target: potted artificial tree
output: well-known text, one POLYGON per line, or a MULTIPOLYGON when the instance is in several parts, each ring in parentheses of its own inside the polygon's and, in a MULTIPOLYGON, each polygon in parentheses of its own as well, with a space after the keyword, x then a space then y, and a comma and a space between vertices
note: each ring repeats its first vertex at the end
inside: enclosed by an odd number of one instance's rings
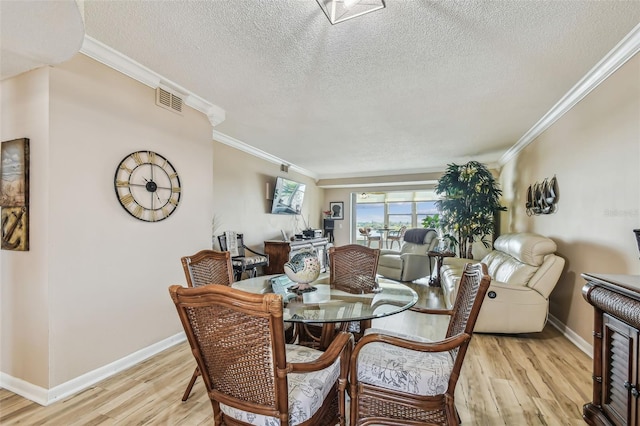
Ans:
POLYGON ((506 210, 500 203, 501 190, 498 183, 485 165, 476 161, 471 161, 463 165, 449 164, 446 171, 438 181, 435 192, 443 197, 435 203, 440 210, 439 225, 446 232, 445 238, 458 246, 460 258, 473 258, 472 246, 475 241, 481 241, 486 248, 491 246, 486 236, 493 235, 494 229, 495 213, 506 210))

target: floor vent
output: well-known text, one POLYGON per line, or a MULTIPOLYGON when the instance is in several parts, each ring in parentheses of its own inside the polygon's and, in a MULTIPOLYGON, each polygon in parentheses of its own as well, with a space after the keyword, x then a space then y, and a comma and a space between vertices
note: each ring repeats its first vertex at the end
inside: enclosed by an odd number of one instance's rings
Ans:
POLYGON ((180 114, 182 114, 183 101, 182 98, 162 88, 158 87, 156 90, 156 105, 180 114))

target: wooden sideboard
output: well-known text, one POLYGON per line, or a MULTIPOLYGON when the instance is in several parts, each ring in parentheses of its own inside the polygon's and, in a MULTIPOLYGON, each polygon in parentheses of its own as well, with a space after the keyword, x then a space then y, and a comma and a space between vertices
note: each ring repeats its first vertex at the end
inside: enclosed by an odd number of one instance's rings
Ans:
POLYGON ((264 270, 266 274, 279 274, 284 273, 284 264, 292 258, 295 254, 304 249, 312 248, 316 250, 320 262, 321 272, 325 272, 328 264, 328 248, 329 242, 327 238, 315 238, 303 240, 285 241, 268 240, 264 242, 264 252, 269 255, 269 265, 264 270))
POLYGON ((582 291, 584 298, 594 307, 595 315, 594 323, 593 364, 593 401, 583 406, 583 417, 588 424, 593 425, 640 426, 640 374, 639 370, 640 356, 640 276, 619 275, 581 274, 587 282, 582 291))

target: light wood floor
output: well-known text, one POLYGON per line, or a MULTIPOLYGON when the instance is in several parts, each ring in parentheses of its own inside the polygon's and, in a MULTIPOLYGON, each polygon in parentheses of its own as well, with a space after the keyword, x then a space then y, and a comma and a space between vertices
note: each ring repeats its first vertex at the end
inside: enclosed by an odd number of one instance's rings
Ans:
MULTIPOLYGON (((590 400, 592 360, 550 326, 541 333, 514 336, 475 334, 467 354, 456 392, 456 403, 463 425, 493 426, 500 425, 584 425, 581 415, 583 404, 590 400)), ((0 388, 0 425, 196 425, 213 423, 212 409, 200 378, 186 404, 181 402, 182 394, 195 366, 195 362, 185 342, 65 400, 43 407, 0 388)), ((374 321, 373 327, 401 330, 437 339, 444 334, 446 323, 443 317, 406 312, 401 314, 374 321)), ((421 304, 436 306, 440 303, 438 291, 416 283, 415 288, 419 290, 421 304)))

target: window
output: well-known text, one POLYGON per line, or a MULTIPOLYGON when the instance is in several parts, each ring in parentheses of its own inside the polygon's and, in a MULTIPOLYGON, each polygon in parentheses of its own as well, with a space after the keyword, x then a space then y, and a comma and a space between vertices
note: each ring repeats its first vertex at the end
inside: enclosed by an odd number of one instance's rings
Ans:
POLYGON ((356 241, 365 239, 359 235, 358 229, 369 227, 374 230, 373 235, 377 234, 375 230, 387 226, 392 229, 398 229, 403 226, 410 228, 422 227, 422 221, 425 217, 439 214, 435 202, 438 198, 433 190, 424 191, 377 192, 352 194, 355 201, 355 237, 356 241))
MULTIPOLYGON (((370 228, 375 229, 384 227, 385 220, 385 214, 384 212, 385 208, 384 203, 356 203, 356 231, 357 231, 361 228, 370 228)), ((356 234, 356 240, 364 240, 364 238, 358 231, 356 234)))
POLYGON ((413 227, 412 221, 412 217, 413 203, 409 202, 401 202, 397 203, 389 203, 388 206, 387 223, 390 228, 397 229, 403 226, 413 227))
POLYGON ((421 202, 416 203, 417 214, 416 212, 417 223, 422 227, 422 221, 425 217, 429 216, 433 216, 439 213, 436 206, 435 201, 427 201, 421 202))

